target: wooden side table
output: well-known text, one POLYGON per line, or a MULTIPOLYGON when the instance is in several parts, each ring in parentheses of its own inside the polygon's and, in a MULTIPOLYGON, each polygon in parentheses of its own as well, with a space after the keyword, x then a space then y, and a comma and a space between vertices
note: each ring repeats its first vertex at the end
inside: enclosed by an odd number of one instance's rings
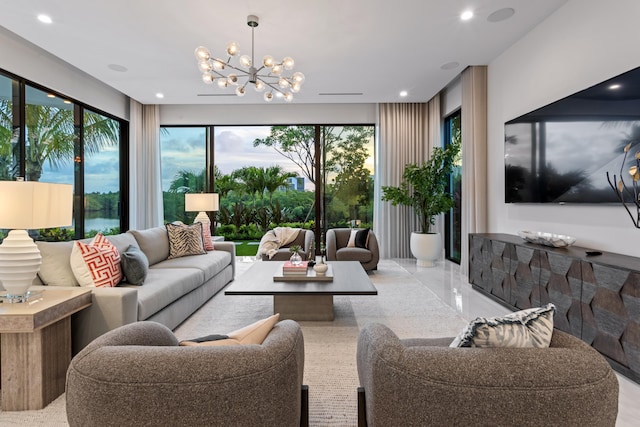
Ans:
POLYGON ((2 411, 34 410, 43 408, 63 393, 65 389, 66 371, 71 360, 71 315, 91 305, 92 291, 86 288, 68 289, 53 289, 42 290, 41 295, 23 303, 0 303, 0 363, 2 406, 2 411))

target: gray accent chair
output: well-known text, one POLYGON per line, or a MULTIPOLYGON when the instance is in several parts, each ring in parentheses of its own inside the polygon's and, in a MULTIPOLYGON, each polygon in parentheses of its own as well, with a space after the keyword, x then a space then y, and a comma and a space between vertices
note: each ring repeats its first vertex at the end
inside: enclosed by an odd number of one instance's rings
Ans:
POLYGON ((126 325, 108 332, 91 343, 73 358, 67 372, 66 395, 67 418, 70 426, 149 426, 172 425, 198 426, 291 426, 308 425, 308 391, 303 385, 304 343, 300 326, 291 319, 277 323, 261 345, 245 345, 220 347, 204 346, 178 346, 178 340, 170 329, 158 323, 145 321, 126 325))
POLYGON ((359 335, 357 347, 357 366, 361 387, 358 391, 359 426, 429 426, 452 425, 523 426, 555 425, 560 426, 615 426, 618 407, 618 381, 611 367, 597 351, 579 339, 555 329, 549 348, 448 348, 453 338, 417 339, 400 340, 389 328, 380 324, 372 323, 365 326, 359 335))
POLYGON ((352 228, 335 228, 327 230, 326 235, 326 257, 327 261, 359 261, 366 271, 376 270, 379 260, 379 249, 377 239, 372 230, 369 231, 368 243, 367 248, 347 247, 352 228))
POLYGON ((312 230, 301 229, 295 239, 290 243, 279 248, 278 252, 271 258, 264 254, 262 256, 262 261, 285 261, 289 260, 292 254, 289 248, 294 245, 299 245, 301 249, 299 253, 303 260, 307 260, 311 259, 313 255, 312 253, 314 245, 315 236, 312 230))

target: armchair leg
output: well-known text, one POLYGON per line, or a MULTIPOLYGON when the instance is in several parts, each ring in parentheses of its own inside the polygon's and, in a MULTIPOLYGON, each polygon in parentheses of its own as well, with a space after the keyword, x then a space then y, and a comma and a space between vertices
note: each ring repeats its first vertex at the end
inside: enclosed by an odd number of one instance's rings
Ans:
POLYGON ((358 427, 367 427, 366 412, 365 389, 362 387, 358 387, 357 391, 358 395, 358 427))
POLYGON ((301 410, 300 427, 309 427, 309 395, 308 393, 309 389, 308 385, 302 385, 301 392, 301 410))

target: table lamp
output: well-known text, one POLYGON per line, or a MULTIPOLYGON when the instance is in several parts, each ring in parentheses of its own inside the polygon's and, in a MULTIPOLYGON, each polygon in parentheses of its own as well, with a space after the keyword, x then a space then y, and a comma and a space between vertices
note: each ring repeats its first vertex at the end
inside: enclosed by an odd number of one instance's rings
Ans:
POLYGON ((219 208, 219 195, 216 193, 187 193, 185 196, 185 211, 190 212, 199 212, 194 221, 194 222, 210 223, 211 221, 206 212, 213 211, 217 211, 219 208))
POLYGON ((0 181, 0 229, 7 229, 11 230, 0 246, 0 283, 6 291, 6 301, 11 302, 24 302, 28 295, 28 291, 41 266, 41 255, 37 246, 26 230, 66 226, 72 225, 73 197, 73 185, 36 182, 14 181, 0 181))

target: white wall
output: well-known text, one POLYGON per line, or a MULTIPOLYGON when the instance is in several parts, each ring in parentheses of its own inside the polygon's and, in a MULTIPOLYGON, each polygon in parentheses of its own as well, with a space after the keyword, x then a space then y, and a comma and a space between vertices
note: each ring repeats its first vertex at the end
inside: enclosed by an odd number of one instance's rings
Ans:
POLYGON ((517 205, 504 203, 504 122, 639 66, 638 45, 640 38, 640 26, 637 21, 640 14, 640 0, 571 0, 489 65, 488 98, 488 138, 489 232, 515 233, 522 229, 569 234, 578 238, 576 245, 631 255, 640 256, 638 245, 640 231, 634 227, 626 212, 621 206, 577 205, 517 205))
POLYGON ((0 68, 76 100, 120 118, 129 120, 129 100, 127 96, 56 57, 39 48, 0 26, 0 68))
POLYGON ((162 125, 206 125, 210 124, 223 125, 275 125, 298 124, 371 124, 376 123, 376 104, 370 104, 268 104, 250 105, 162 105, 160 109, 160 121, 162 125))

